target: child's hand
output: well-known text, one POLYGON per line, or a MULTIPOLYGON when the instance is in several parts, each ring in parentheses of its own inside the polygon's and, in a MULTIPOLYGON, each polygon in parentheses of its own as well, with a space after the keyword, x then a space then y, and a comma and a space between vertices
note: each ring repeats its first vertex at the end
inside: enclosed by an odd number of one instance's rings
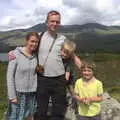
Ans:
POLYGON ((70 78, 70 72, 65 72, 65 79, 68 81, 70 78))
POLYGON ((89 98, 85 98, 84 103, 84 104, 89 105, 90 105, 91 101, 91 99, 89 98))
POLYGON ((87 98, 81 98, 78 96, 76 96, 76 99, 80 102, 85 103, 85 99, 87 98))

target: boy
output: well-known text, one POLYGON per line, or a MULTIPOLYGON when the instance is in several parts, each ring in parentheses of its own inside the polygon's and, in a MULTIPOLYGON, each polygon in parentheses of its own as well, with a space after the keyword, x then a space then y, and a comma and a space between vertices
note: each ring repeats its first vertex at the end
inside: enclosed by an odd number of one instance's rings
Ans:
POLYGON ((63 63, 65 68, 65 78, 67 81, 68 88, 71 94, 73 94, 73 86, 72 88, 73 77, 72 68, 73 70, 72 66, 73 68, 73 62, 71 61, 74 61, 74 54, 76 53, 74 53, 76 49, 76 44, 73 42, 69 40, 65 40, 61 47, 60 54, 63 59, 63 63))
POLYGON ((103 91, 103 87, 101 81, 97 80, 94 75, 94 69, 93 65, 87 62, 83 62, 81 68, 82 77, 76 81, 75 86, 75 91, 74 89, 75 94, 75 98, 76 98, 78 104, 78 108, 79 120, 100 120, 100 109, 101 111, 100 104, 101 100, 102 102, 103 96, 102 98, 103 91))

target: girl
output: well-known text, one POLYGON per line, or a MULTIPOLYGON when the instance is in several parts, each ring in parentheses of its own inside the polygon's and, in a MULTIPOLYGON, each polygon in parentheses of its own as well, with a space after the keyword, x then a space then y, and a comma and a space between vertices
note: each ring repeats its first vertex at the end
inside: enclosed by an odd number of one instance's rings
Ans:
POLYGON ((35 95, 37 84, 37 75, 35 71, 37 63, 37 60, 35 55, 35 51, 37 48, 39 39, 39 35, 35 32, 32 32, 27 34, 25 43, 24 47, 17 47, 13 52, 15 56, 15 58, 14 59, 9 61, 7 73, 7 83, 8 93, 9 103, 8 116, 8 120, 23 120, 27 118, 30 120, 32 119, 33 111, 34 113, 35 103, 35 95))
POLYGON ((83 62, 81 67, 82 77, 83 78, 78 79, 75 84, 75 97, 78 102, 78 106, 79 120, 100 120, 100 102, 102 101, 103 87, 101 81, 99 81, 99 80, 95 78, 94 73, 94 69, 93 65, 87 62, 83 62))

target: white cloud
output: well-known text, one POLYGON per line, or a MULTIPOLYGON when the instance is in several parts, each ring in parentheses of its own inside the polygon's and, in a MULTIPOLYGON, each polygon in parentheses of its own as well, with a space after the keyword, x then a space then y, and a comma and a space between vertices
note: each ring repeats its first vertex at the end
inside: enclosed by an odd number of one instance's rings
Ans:
POLYGON ((120 27, 120 20, 117 20, 113 22, 112 25, 119 25, 120 27))
MULTIPOLYGON (((74 7, 74 11, 76 8, 76 14, 72 15, 72 20, 71 18, 68 24, 83 24, 89 22, 96 22, 106 24, 108 25, 111 24, 111 15, 112 17, 112 18, 116 19, 117 15, 117 11, 115 3, 114 4, 113 0, 80 0, 82 1, 78 0, 73 1, 66 0, 64 1, 64 5, 65 5, 69 7, 69 9, 73 9, 74 7)), ((71 16, 70 13, 69 16, 71 16)))
MULTIPOLYGON (((68 0, 22 0, 24 1, 18 0, 3 0, 2 2, 2 6, 0 5, 1 8, 3 5, 3 11, 0 12, 0 22, 1 22, 0 26, 0 30, 4 30, 20 28, 26 28, 34 25, 39 23, 43 23, 45 20, 46 15, 48 11, 53 10, 59 10, 62 15, 62 24, 83 24, 89 22, 96 22, 108 25, 114 24, 119 25, 119 22, 117 22, 120 18, 119 16, 120 12, 120 2, 116 2, 115 0, 70 0, 72 1, 68 0), (9 7, 4 7, 7 6, 9 7), (4 11, 4 15, 3 13, 4 11)), ((1 4, 1 0, 0 2, 1 4)))
POLYGON ((6 16, 1 20, 1 24, 4 25, 8 25, 9 23, 12 18, 12 16, 6 16))

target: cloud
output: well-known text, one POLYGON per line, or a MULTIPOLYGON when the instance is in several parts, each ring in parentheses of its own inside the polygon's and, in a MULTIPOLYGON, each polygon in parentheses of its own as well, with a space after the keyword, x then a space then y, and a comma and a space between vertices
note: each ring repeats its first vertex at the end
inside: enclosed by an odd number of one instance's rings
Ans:
MULTIPOLYGON (((13 8, 7 8, 6 12, 7 11, 9 11, 9 15, 8 12, 3 14, 6 14, 6 16, 2 16, 2 19, 1 17, 0 21, 2 24, 0 26, 0 30, 6 30, 20 28, 26 28, 34 25, 39 23, 43 23, 45 21, 46 15, 48 12, 49 11, 54 9, 59 11, 61 9, 59 9, 62 3, 61 1, 57 2, 56 0, 25 0, 21 2, 21 0, 11 0, 11 2, 9 6, 16 6, 16 7, 13 11, 13 8), (51 3, 55 3, 56 4, 51 4, 51 3), (18 8, 20 9, 17 9, 18 8)), ((5 4, 7 4, 6 2, 5 4)))
POLYGON ((116 0, 70 0, 72 1, 68 0, 25 0, 21 2, 21 0, 2 0, 0 5, 2 11, 0 11, 0 30, 6 30, 20 28, 27 28, 39 23, 43 23, 45 20, 47 12, 51 10, 59 10, 62 15, 62 24, 82 24, 90 22, 96 22, 101 23, 106 25, 110 25, 114 24, 119 25, 119 22, 118 22, 120 18, 119 16, 120 12, 120 2, 119 2, 116 0))
POLYGON ((112 0, 83 0, 79 1, 81 0, 75 0, 74 2, 72 1, 66 0, 62 3, 64 3, 64 5, 68 6, 68 8, 73 10, 74 11, 74 15, 73 13, 71 18, 72 19, 70 19, 68 24, 82 24, 90 22, 97 22, 104 23, 105 21, 106 20, 112 18, 110 17, 116 15, 116 10, 114 6, 114 4, 112 0))
POLYGON ((120 20, 117 20, 113 22, 112 25, 119 25, 120 27, 120 20))

